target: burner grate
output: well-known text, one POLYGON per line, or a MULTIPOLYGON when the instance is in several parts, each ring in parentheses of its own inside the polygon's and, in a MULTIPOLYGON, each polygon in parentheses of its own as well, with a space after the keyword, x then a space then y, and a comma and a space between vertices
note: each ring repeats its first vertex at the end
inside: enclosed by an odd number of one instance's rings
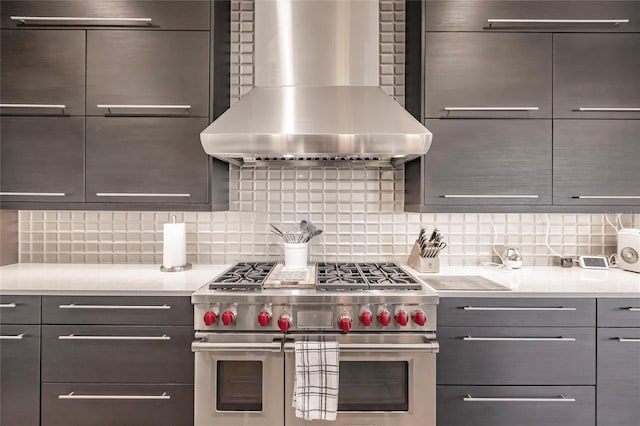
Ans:
POLYGON ((262 289, 262 285, 274 267, 276 263, 260 263, 242 262, 236 264, 209 283, 209 288, 213 290, 230 290, 234 291, 243 290, 258 290, 262 289))

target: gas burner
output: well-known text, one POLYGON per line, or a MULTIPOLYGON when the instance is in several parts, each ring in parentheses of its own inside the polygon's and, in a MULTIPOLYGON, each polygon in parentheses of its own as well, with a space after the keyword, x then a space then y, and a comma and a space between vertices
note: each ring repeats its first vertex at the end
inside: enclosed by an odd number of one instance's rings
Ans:
POLYGON ((356 263, 330 263, 322 262, 317 265, 317 276, 316 289, 321 290, 339 291, 348 290, 367 290, 368 286, 356 263))
POLYGON ((361 263, 359 266, 371 290, 419 290, 422 288, 420 284, 397 265, 393 263, 361 263))
POLYGON ((209 288, 213 290, 229 290, 233 291, 254 290, 258 290, 262 289, 262 285, 271 271, 274 267, 276 263, 250 263, 245 262, 238 263, 209 283, 209 288))

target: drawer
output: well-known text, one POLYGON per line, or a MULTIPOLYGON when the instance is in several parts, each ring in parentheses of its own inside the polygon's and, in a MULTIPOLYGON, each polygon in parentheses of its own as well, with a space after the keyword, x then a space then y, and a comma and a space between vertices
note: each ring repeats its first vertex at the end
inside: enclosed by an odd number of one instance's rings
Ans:
POLYGON ((40 327, 36 325, 1 325, 0 331, 0 424, 4 426, 33 426, 38 425, 40 404, 40 327))
POLYGON ((598 299, 597 304, 597 321, 599 327, 640 327, 640 299, 625 298, 623 299, 598 299))
POLYGON ((43 382, 94 382, 117 383, 177 383, 192 384, 194 377, 194 357, 191 351, 191 344, 193 340, 193 328, 185 326, 179 327, 164 327, 148 326, 144 327, 124 326, 64 326, 44 325, 42 329, 42 374, 43 382))
POLYGON ((82 324, 147 325, 186 325, 193 326, 193 309, 189 297, 125 297, 121 296, 109 297, 104 296, 94 297, 55 296, 43 298, 43 324, 82 324))
POLYGON ((4 295, 0 297, 0 324, 40 324, 41 299, 40 296, 16 296, 4 295))
POLYGON ((73 384, 46 384, 42 384, 42 426, 119 426, 124 425, 147 426, 193 426, 193 385, 145 385, 73 384))
POLYGON ((449 326, 537 326, 563 327, 572 326, 595 326, 595 299, 564 299, 542 298, 440 298, 440 303, 438 307, 438 325, 449 326))
POLYGON ((586 426, 595 424, 595 387, 552 386, 520 387, 510 386, 504 387, 482 386, 437 386, 437 426, 444 426, 586 426))
POLYGON ((27 0, 8 1, 2 0, 1 5, 0 21, 3 28, 118 28, 155 30, 156 29, 195 30, 208 30, 210 21, 210 9, 209 0, 73 0, 47 1, 27 0), (57 20, 37 20, 44 17, 74 17, 75 21, 61 19, 57 20), (22 21, 15 19, 11 19, 12 16, 27 16, 33 19, 22 21), (81 18, 93 18, 85 21, 81 18))
POLYGON ((445 385, 467 384, 474 385, 595 385, 595 329, 591 328, 529 327, 438 327, 438 339, 440 346, 437 374, 437 383, 445 385))

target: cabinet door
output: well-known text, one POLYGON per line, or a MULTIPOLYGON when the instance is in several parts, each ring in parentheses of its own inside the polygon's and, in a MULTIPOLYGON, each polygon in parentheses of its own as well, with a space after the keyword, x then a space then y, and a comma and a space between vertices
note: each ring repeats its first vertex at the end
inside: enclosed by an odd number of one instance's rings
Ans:
POLYGON ((640 155, 640 120, 555 120, 554 125, 554 204, 599 205, 640 205, 640 169, 638 162, 640 155))
POLYGON ((39 422, 40 392, 40 325, 1 325, 0 330, 0 424, 4 426, 37 426, 39 422))
POLYGON ((426 157, 426 204, 455 205, 502 204, 551 204, 551 122, 547 120, 463 120, 427 120, 426 125, 435 135, 430 151, 426 157))
POLYGON ((71 115, 84 115, 85 77, 85 35, 83 31, 28 30, 24 31, 2 30, 0 41, 0 76, 0 104, 4 104, 0 110, 4 114, 71 115))
POLYGON ((87 115, 103 115, 107 114, 128 115, 141 114, 191 116, 208 117, 209 81, 209 32, 89 31, 87 37, 87 115), (110 108, 98 105, 117 105, 110 108))
POLYGON ((597 401, 597 426, 608 426, 631 425, 636 424, 640 418, 640 405, 638 404, 640 396, 640 328, 599 328, 598 332, 597 401))
POLYGON ((426 33, 426 114, 427 118, 492 117, 551 118, 552 60, 552 39, 550 34, 487 34, 465 33, 426 33))
POLYGON ((640 34, 559 34, 554 36, 554 117, 561 118, 640 118, 640 34))
POLYGON ((63 0, 18 0, 11 1, 3 0, 0 5, 1 9, 0 18, 2 28, 14 28, 49 27, 57 28, 80 27, 93 28, 97 27, 159 29, 192 30, 209 30, 210 0, 63 0), (59 18, 61 17, 74 18, 73 20, 59 18), (30 19, 19 19, 26 16, 30 19))
POLYGON ((0 201, 79 202, 83 201, 84 155, 84 117, 0 117, 0 159, 1 163, 0 180, 0 201))
POLYGON ((442 0, 426 0, 426 31, 463 31, 570 32, 636 32, 640 30, 640 2, 619 0, 442 0), (507 20, 506 22, 489 22, 494 19, 507 20))
POLYGON ((208 202, 208 158, 201 147, 199 134, 208 125, 208 120, 203 118, 111 117, 87 117, 86 164, 86 202, 163 202, 168 204, 203 203, 208 202))

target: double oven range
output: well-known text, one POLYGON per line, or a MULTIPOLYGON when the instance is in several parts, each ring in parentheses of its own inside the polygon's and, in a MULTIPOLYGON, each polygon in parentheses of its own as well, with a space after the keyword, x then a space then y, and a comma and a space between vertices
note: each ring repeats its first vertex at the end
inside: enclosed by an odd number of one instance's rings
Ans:
POLYGON ((301 425, 309 423, 296 417, 292 405, 295 368, 294 342, 298 340, 325 339, 339 341, 340 365, 338 411, 336 425, 401 426, 435 426, 435 365, 438 346, 436 339, 436 314, 437 296, 403 268, 393 263, 320 263, 312 266, 315 271, 311 285, 296 286, 289 282, 267 287, 274 270, 282 268, 275 263, 238 263, 193 294, 196 338, 192 345, 195 356, 195 426, 202 426, 264 426, 301 425))

